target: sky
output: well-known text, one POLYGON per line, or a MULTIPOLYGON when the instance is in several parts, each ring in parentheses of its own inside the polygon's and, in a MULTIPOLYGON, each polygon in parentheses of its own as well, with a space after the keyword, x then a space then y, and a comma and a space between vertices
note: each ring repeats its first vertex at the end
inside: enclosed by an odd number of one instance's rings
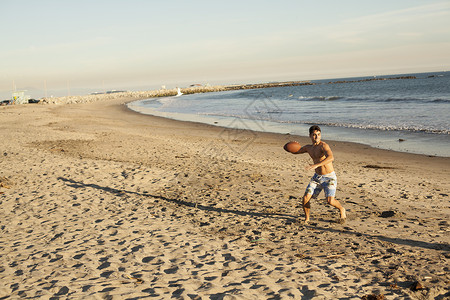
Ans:
POLYGON ((346 77, 445 71, 450 70, 450 0, 388 0, 366 1, 356 0, 288 1, 242 0, 215 1, 87 0, 0 0, 0 99, 11 99, 11 90, 26 90, 31 98, 88 94, 95 91, 116 90, 151 90, 164 85, 168 88, 188 86, 192 84, 231 84, 297 80, 308 80, 346 77))

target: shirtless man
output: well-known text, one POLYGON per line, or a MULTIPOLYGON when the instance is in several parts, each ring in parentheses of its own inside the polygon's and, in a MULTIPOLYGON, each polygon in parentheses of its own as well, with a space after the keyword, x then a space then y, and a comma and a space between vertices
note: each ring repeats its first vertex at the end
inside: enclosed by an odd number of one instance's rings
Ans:
POLYGON ((322 141, 321 140, 321 130, 319 126, 315 125, 310 127, 309 131, 312 144, 303 146, 296 154, 308 153, 313 160, 313 163, 306 167, 307 170, 315 170, 315 173, 306 189, 303 199, 303 208, 305 215, 305 224, 308 224, 310 220, 310 199, 313 198, 315 199, 323 188, 328 203, 340 211, 340 216, 339 223, 345 223, 346 217, 346 211, 339 202, 335 198, 337 180, 332 163, 334 159, 333 154, 328 144, 322 141))

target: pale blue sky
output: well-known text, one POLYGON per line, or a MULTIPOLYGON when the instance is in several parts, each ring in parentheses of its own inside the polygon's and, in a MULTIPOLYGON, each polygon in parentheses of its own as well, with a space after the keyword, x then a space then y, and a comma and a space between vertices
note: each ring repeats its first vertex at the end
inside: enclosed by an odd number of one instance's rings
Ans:
POLYGON ((187 86, 192 83, 224 84, 287 80, 303 80, 325 78, 441 71, 450 69, 450 0, 442 0, 314 1, 180 1, 106 0, 102 1, 70 0, 0 0, 0 99, 8 99, 13 88, 26 89, 32 98, 44 97, 46 87, 48 96, 84 94, 105 89, 145 90, 161 87, 187 86))

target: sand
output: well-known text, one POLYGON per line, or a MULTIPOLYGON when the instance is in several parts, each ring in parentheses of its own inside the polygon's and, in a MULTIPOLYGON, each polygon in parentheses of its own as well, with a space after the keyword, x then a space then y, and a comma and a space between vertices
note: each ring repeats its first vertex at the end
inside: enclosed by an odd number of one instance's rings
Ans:
POLYGON ((281 148, 287 141, 296 140, 303 144, 308 143, 309 138, 230 129, 140 115, 127 109, 123 104, 132 98, 81 104, 51 105, 34 104, 0 107, 0 299, 43 298, 168 299, 369 299, 375 297, 389 299, 448 299, 450 295, 449 158, 431 157, 374 149, 364 145, 334 142, 323 132, 323 139, 329 143, 334 153, 338 185, 337 197, 348 211, 347 224, 338 224, 338 211, 327 205, 322 195, 311 203, 311 225, 303 225, 298 220, 303 218, 301 199, 312 172, 303 169, 310 160, 306 155, 291 155, 281 148))

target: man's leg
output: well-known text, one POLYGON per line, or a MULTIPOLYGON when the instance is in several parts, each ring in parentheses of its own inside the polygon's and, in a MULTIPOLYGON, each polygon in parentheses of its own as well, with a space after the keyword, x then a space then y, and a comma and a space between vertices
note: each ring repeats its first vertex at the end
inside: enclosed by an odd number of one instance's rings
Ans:
POLYGON ((310 219, 310 200, 312 196, 311 194, 305 194, 303 197, 303 208, 305 215, 305 224, 309 223, 310 219))
POLYGON ((342 223, 344 223, 346 219, 346 213, 345 209, 340 203, 338 200, 336 200, 334 196, 331 196, 327 197, 327 200, 330 205, 338 209, 339 209, 340 213, 340 218, 339 222, 342 223))

